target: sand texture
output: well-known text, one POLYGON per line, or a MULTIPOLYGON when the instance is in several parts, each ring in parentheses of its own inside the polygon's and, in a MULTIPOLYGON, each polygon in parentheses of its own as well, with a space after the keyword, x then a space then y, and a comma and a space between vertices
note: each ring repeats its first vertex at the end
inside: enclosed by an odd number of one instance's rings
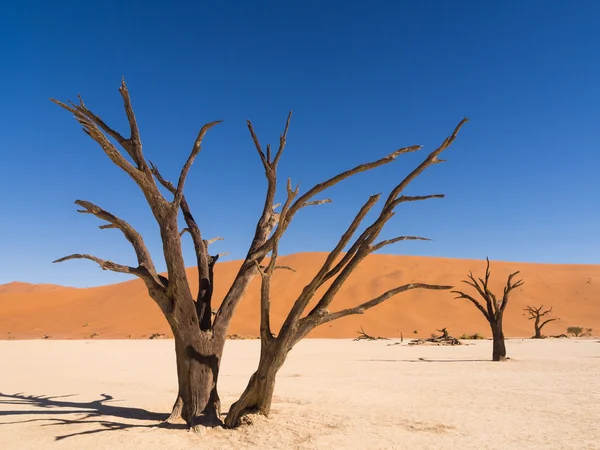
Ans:
MULTIPOLYGON (((389 344, 395 341, 309 340, 298 344, 279 373, 271 418, 258 417, 253 425, 236 430, 210 429, 203 437, 180 429, 156 428, 158 421, 166 417, 176 393, 176 383, 173 340, 81 341, 0 341, 0 448, 4 450, 49 449, 159 449, 163 450, 208 449, 453 449, 600 449, 600 377, 600 344, 596 339, 509 340, 506 345, 511 360, 501 364, 490 362, 491 342, 487 340, 456 347, 414 347, 389 344)), ((241 393, 258 360, 259 341, 227 341, 219 384, 225 410, 241 393)))
MULTIPOLYGON (((147 338, 154 333, 171 334, 167 323, 139 280, 84 290, 57 286, 16 283, 0 286, 0 339, 41 339, 45 335, 52 339, 79 339, 91 336, 102 339, 147 338)), ((549 324, 544 331, 549 334, 563 334, 568 326, 581 326, 600 331, 600 265, 571 265, 492 262, 491 286, 500 296, 508 274, 519 269, 526 284, 514 292, 506 311, 504 329, 507 336, 528 337, 533 335, 533 324, 522 315, 524 305, 552 305, 558 320, 549 324)), ((428 336, 437 329, 445 327, 455 336, 477 333, 490 336, 489 328, 483 316, 467 300, 457 300, 448 292, 415 290, 401 294, 363 315, 345 318, 315 329, 310 337, 343 338, 354 337, 361 325, 369 333, 391 337, 428 336)), ((406 256, 372 255, 366 259, 350 278, 331 305, 332 310, 342 309, 370 299, 391 288, 413 281, 457 286, 470 289, 460 283, 471 269, 477 276, 484 276, 485 261, 406 256)), ((326 255, 322 253, 303 253, 280 258, 280 264, 295 268, 297 273, 282 270, 277 272, 272 282, 272 320, 275 328, 281 324, 293 301, 316 272, 326 255)), ((259 280, 255 279, 238 308, 229 333, 245 336, 258 336, 259 314, 259 280)), ((224 296, 236 273, 240 263, 235 261, 217 264, 216 269, 215 301, 217 305, 224 296)), ((188 269, 193 291, 197 287, 197 271, 188 269)), ((81 261, 67 264, 87 264, 81 261)))

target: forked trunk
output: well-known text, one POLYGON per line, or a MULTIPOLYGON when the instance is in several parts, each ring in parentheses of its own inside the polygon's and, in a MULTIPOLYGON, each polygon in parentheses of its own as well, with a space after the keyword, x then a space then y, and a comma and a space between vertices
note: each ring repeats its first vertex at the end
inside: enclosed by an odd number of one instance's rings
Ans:
POLYGON ((495 322, 490 322, 491 327, 492 331, 493 341, 493 361, 503 361, 507 360, 506 355, 505 340, 502 329, 502 318, 495 322))
POLYGON ((199 330, 193 333, 175 333, 175 345, 177 365, 178 385, 178 395, 173 407, 172 412, 167 422, 172 423, 183 419, 191 429, 198 431, 200 427, 221 425, 220 414, 221 405, 217 390, 217 383, 221 357, 223 346, 209 334, 199 330))
POLYGON ((239 426, 243 417, 248 414, 253 414, 257 413, 267 416, 270 412, 274 391, 277 372, 282 367, 288 352, 285 345, 278 342, 263 343, 261 347, 261 353, 258 367, 256 372, 252 375, 246 388, 238 400, 231 407, 225 419, 225 427, 232 428, 239 426))

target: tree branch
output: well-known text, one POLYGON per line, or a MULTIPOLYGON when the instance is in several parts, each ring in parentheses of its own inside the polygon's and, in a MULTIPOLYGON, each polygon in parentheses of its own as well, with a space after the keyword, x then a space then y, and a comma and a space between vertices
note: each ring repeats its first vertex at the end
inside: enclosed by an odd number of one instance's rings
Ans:
POLYGON ((546 324, 552 321, 559 320, 559 318, 551 318, 546 320, 539 325, 539 329, 541 330, 546 324))
POLYGON ((432 285, 420 283, 411 283, 390 290, 373 299, 363 303, 355 307, 346 309, 323 316, 323 322, 327 322, 342 317, 355 314, 363 314, 365 310, 372 308, 382 303, 388 299, 398 294, 409 290, 416 289, 441 290, 447 290, 452 289, 453 286, 436 285, 432 285))
POLYGON ((144 186, 144 179, 139 171, 138 171, 131 165, 108 139, 95 122, 96 116, 92 114, 88 114, 87 109, 80 106, 71 107, 55 99, 51 99, 52 102, 73 113, 74 117, 83 126, 83 131, 99 144, 105 153, 111 160, 116 165, 124 171, 140 186, 144 186))
POLYGON ((152 181, 148 166, 143 155, 139 131, 128 90, 123 78, 119 90, 123 99, 125 112, 128 119, 130 130, 130 137, 126 139, 118 132, 105 123, 100 117, 87 108, 81 96, 79 96, 79 105, 69 101, 70 106, 55 99, 51 99, 52 102, 72 113, 76 119, 83 127, 83 131, 95 140, 114 163, 134 179, 147 196, 150 192, 157 194, 156 187, 152 181), (116 140, 119 145, 125 150, 137 166, 137 169, 130 164, 108 139, 104 133, 116 140))
POLYGON ((419 283, 409 283, 389 290, 378 296, 370 300, 353 307, 331 313, 322 310, 317 314, 310 314, 299 321, 298 332, 294 339, 295 342, 301 339, 313 329, 317 326, 349 315, 362 314, 367 310, 379 305, 397 294, 410 290, 417 289, 440 290, 447 290, 452 288, 452 286, 434 285, 419 283))
POLYGON ((481 312, 488 321, 490 320, 490 317, 488 312, 476 299, 465 293, 461 291, 454 291, 454 290, 450 292, 458 295, 454 298, 457 299, 463 298, 468 300, 476 306, 481 312))
MULTIPOLYGON (((338 243, 328 256, 320 269, 308 285, 307 284, 294 304, 282 328, 289 329, 302 313, 314 295, 317 289, 324 284, 328 278, 332 277, 336 270, 340 270, 343 265, 348 253, 341 260, 332 271, 331 266, 351 239, 365 217, 380 198, 380 194, 370 196, 367 201, 361 208, 346 231, 341 237, 338 243)), ((317 310, 322 307, 318 303, 310 314, 317 314, 317 310)))
POLYGON ((400 236, 395 238, 382 241, 376 244, 372 247, 372 252, 378 251, 379 250, 385 246, 390 245, 397 242, 408 240, 416 240, 429 241, 432 239, 422 237, 414 236, 400 236))
POLYGON ((96 205, 90 202, 78 200, 74 203, 85 209, 77 211, 86 214, 92 214, 102 220, 109 222, 109 224, 100 226, 101 229, 115 228, 120 230, 133 247, 138 261, 139 266, 144 268, 149 276, 150 275, 156 284, 164 288, 168 287, 164 282, 164 277, 161 279, 156 271, 153 261, 149 252, 141 235, 128 223, 96 205))
MULTIPOLYGON (((196 309, 201 329, 206 330, 210 328, 212 316, 207 312, 211 310, 212 293, 214 289, 211 264, 211 258, 208 253, 208 246, 211 242, 203 240, 200 229, 192 214, 186 199, 185 195, 182 195, 179 204, 187 227, 180 232, 180 237, 187 231, 192 238, 197 261, 197 266, 199 283, 196 301, 196 309)), ((157 166, 150 161, 151 171, 160 184, 172 194, 176 194, 177 190, 173 184, 162 176, 157 166)), ((211 241, 219 240, 221 238, 217 238, 211 241)))
POLYGON ((123 76, 121 86, 119 90, 124 102, 124 107, 130 127, 130 138, 126 141, 126 145, 119 142, 126 150, 137 165, 140 170, 146 172, 148 171, 148 166, 142 152, 142 145, 139 131, 129 94, 125 81, 123 76))
POLYGON ((108 260, 104 260, 89 254, 72 254, 53 261, 53 263, 60 263, 68 260, 77 259, 86 259, 95 262, 104 270, 109 270, 114 272, 132 274, 140 276, 138 270, 135 268, 115 263, 108 260))
POLYGON ((204 125, 199 132, 195 142, 191 153, 181 171, 176 189, 174 193, 174 198, 172 203, 176 212, 179 208, 182 199, 184 186, 187 175, 196 157, 201 150, 202 140, 209 129, 223 121, 219 120, 204 125))
MULTIPOLYGON (((398 197, 409 184, 415 178, 428 167, 437 162, 439 154, 453 142, 460 128, 468 119, 463 119, 455 129, 452 135, 444 141, 442 145, 428 155, 426 159, 397 185, 390 193, 387 201, 379 215, 354 243, 348 253, 329 275, 340 271, 336 278, 309 314, 320 315, 326 310, 350 275, 365 257, 374 251, 378 246, 371 246, 387 222, 394 214, 394 209, 400 202, 422 200, 430 198, 439 198, 441 194, 417 197, 398 197)), ((282 327, 282 333, 291 333, 295 325, 315 292, 312 283, 307 285, 294 305, 282 327)), ((389 162, 402 153, 418 150, 420 146, 414 146, 401 149, 385 158, 369 165, 362 165, 370 168, 389 162)), ((312 189, 318 191, 327 187, 328 181, 312 189)), ((292 213, 296 204, 301 204, 303 197, 296 201, 290 212, 292 213)), ((286 222, 280 221, 279 227, 286 222)), ((323 281, 328 275, 319 279, 323 281)), ((341 175, 353 172, 349 171, 341 175)))
POLYGON ((444 161, 438 159, 439 155, 453 143, 462 127, 469 120, 465 117, 456 127, 451 135, 445 139, 441 145, 437 149, 430 153, 426 159, 403 180, 396 188, 391 191, 385 204, 386 208, 389 208, 393 209, 393 202, 397 199, 399 194, 419 175, 429 166, 444 161))
POLYGON ((517 271, 509 275, 506 285, 504 289, 503 298, 500 308, 503 312, 507 304, 510 293, 512 290, 521 286, 524 284, 524 280, 517 280, 515 283, 511 284, 513 279, 516 275, 521 272, 517 271))
POLYGON ((247 121, 248 128, 264 168, 267 181, 267 190, 263 210, 257 224, 252 242, 247 253, 246 257, 239 270, 215 317, 214 326, 216 332, 221 332, 226 329, 236 307, 247 287, 256 274, 256 263, 260 264, 267 254, 273 247, 272 242, 268 249, 259 250, 266 243, 279 220, 280 215, 276 214, 274 210, 274 203, 277 185, 277 165, 285 147, 288 130, 292 112, 289 112, 284 132, 280 137, 280 144, 274 160, 270 162, 270 147, 268 147, 268 155, 264 154, 251 122, 247 121))

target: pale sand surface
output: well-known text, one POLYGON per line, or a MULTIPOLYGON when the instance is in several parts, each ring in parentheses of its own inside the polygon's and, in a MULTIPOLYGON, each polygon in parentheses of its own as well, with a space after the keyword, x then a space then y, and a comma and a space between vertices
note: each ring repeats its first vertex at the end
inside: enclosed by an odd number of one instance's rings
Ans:
MULTIPOLYGON (((253 426, 234 431, 218 429, 200 437, 181 429, 163 429, 152 426, 169 411, 175 396, 176 384, 173 341, 150 341, 1 341, 0 402, 0 449, 238 449, 251 448, 486 449, 600 449, 600 344, 596 339, 582 340, 506 341, 510 362, 490 363, 491 341, 482 341, 462 347, 410 347, 405 344, 389 346, 392 341, 361 342, 313 339, 298 343, 279 375, 271 419, 259 418, 253 426), (19 393, 23 396, 40 396, 38 400, 19 400, 11 395, 19 393), (104 394, 112 396, 113 400, 99 402, 104 394)), ((220 377, 220 391, 225 410, 241 393, 258 360, 259 341, 228 341, 220 377)))
MULTIPOLYGON (((40 339, 46 334, 52 339, 82 339, 96 333, 100 339, 146 338, 155 333, 173 334, 159 309, 149 297, 142 281, 135 280, 96 288, 79 289, 48 285, 34 285, 19 283, 0 285, 0 339, 40 339)), ((548 324, 544 331, 548 335, 564 334, 567 326, 580 326, 600 330, 600 265, 539 264, 492 261, 491 288, 500 296, 509 273, 519 270, 526 284, 513 292, 505 314, 504 331, 507 336, 528 337, 533 335, 533 324, 523 316, 523 308, 527 305, 554 307, 554 316, 561 319, 548 324)), ((368 333, 390 337, 414 336, 413 331, 418 330, 417 336, 427 336, 445 326, 453 336, 477 333, 490 337, 489 326, 478 310, 466 300, 454 300, 455 295, 445 291, 412 290, 399 295, 360 316, 351 316, 316 328, 309 337, 322 338, 347 338, 356 336, 356 330, 362 325, 368 333)), ((371 299, 392 288, 411 282, 452 285, 470 289, 460 282, 472 270, 476 276, 484 276, 485 261, 396 255, 370 255, 352 274, 331 305, 332 310, 347 308, 371 299)), ((282 323, 293 302, 318 270, 327 255, 323 253, 300 253, 279 258, 279 263, 293 267, 297 272, 277 271, 272 283, 272 323, 275 328, 282 323)), ((257 276, 236 310, 229 333, 258 337, 260 282, 257 276)), ((217 264, 215 270, 215 307, 220 303, 239 268, 239 260, 217 264)), ((193 291, 197 290, 197 271, 191 267, 188 272, 193 291)), ((100 270, 91 263, 81 261, 64 264, 90 264, 90 270, 100 270)))

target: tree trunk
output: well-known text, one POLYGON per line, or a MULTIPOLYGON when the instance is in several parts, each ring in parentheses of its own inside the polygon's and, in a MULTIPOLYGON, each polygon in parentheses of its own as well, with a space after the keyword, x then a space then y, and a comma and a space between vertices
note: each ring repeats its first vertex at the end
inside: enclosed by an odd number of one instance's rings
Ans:
POLYGON ((251 377, 245 390, 240 397, 230 408, 225 420, 225 426, 228 428, 234 428, 240 425, 242 419, 245 415, 258 413, 267 416, 270 412, 277 374, 284 362, 288 352, 285 345, 279 342, 272 341, 268 343, 262 343, 261 352, 259 363, 257 370, 251 377))
POLYGON ((537 316, 536 316, 534 325, 535 329, 535 334, 534 338, 537 339, 541 339, 542 337, 541 332, 541 328, 539 325, 540 319, 539 315, 537 316))
POLYGON ((173 407, 172 412, 167 422, 172 423, 183 419, 192 430, 198 431, 205 426, 216 426, 221 424, 220 415, 220 401, 217 390, 218 375, 223 346, 218 338, 199 330, 191 332, 174 331, 178 381, 178 395, 173 407))
POLYGON ((492 331, 493 341, 493 361, 506 361, 506 354, 505 341, 502 329, 502 320, 500 319, 495 322, 490 322, 491 327, 492 331))

